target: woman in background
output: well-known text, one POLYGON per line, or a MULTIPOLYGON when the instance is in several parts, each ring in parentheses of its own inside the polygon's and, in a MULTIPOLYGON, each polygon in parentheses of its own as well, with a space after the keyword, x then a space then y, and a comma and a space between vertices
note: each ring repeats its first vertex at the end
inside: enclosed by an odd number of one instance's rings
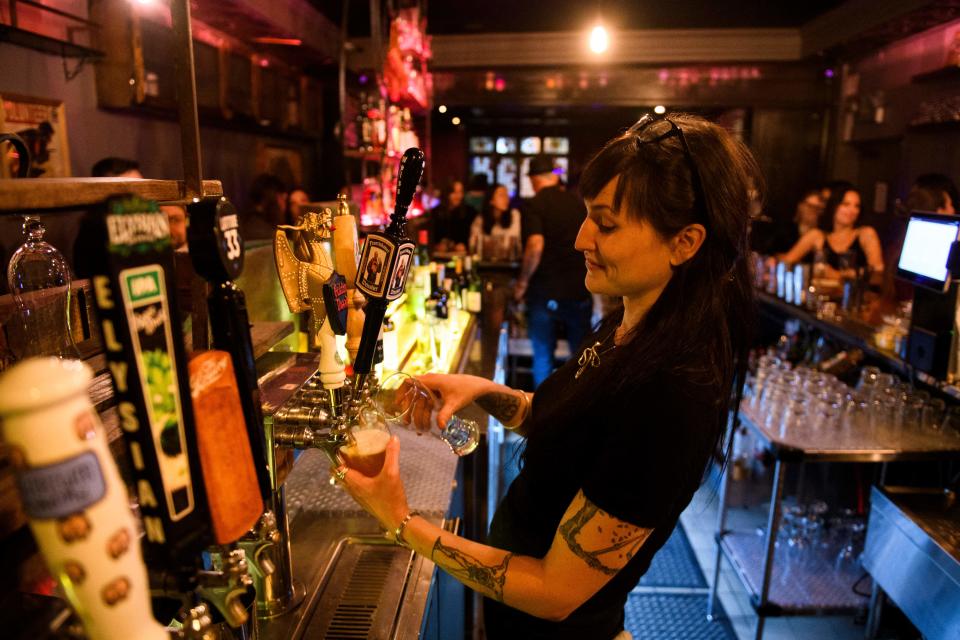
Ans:
POLYGON ((431 236, 431 241, 434 247, 434 251, 443 253, 465 251, 469 241, 471 225, 477 214, 476 210, 464 202, 464 190, 463 183, 459 180, 452 180, 446 185, 441 194, 440 204, 430 212, 431 236))
POLYGON ((857 226, 861 205, 860 193, 850 184, 833 190, 826 204, 820 227, 807 231, 780 259, 789 264, 797 263, 812 252, 821 253, 823 258, 823 278, 855 278, 857 268, 868 267, 873 273, 880 274, 884 268, 882 249, 877 233, 873 227, 866 225, 857 226))
POLYGON ((510 207, 510 199, 508 189, 503 185, 497 184, 486 191, 481 214, 475 217, 471 229, 469 247, 470 253, 487 257, 516 258, 519 252, 521 233, 521 216, 518 210, 510 207))

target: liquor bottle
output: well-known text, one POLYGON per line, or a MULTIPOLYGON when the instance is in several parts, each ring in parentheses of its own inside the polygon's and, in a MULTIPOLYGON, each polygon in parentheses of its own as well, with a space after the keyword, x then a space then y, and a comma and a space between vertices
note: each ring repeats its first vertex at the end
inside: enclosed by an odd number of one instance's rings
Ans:
POLYGON ((449 311, 448 307, 449 301, 449 293, 445 286, 445 269, 444 265, 438 265, 436 274, 431 274, 431 286, 432 284, 431 299, 436 302, 434 311, 437 319, 444 320, 449 318, 449 311))
POLYGON ((475 313, 480 313, 482 309, 482 301, 483 285, 482 280, 474 267, 472 256, 466 256, 466 269, 468 276, 468 284, 465 308, 469 311, 475 313))
POLYGON ((377 343, 388 303, 401 295, 404 291, 415 248, 406 233, 406 215, 424 170, 424 154, 420 149, 410 148, 404 152, 399 165, 394 212, 390 217, 390 224, 383 233, 377 232, 370 233, 367 237, 358 266, 357 288, 368 298, 363 331, 353 371, 357 374, 357 389, 362 388, 372 367, 377 343))
POLYGON ((360 107, 358 117, 358 122, 360 137, 360 149, 363 151, 369 151, 373 145, 373 126, 368 114, 369 110, 369 106, 367 94, 362 92, 360 100, 360 107))
POLYGON ((428 229, 420 229, 418 232, 417 251, 416 256, 416 264, 419 266, 426 266, 430 263, 429 244, 429 233, 428 229))
POLYGON ((127 491, 110 451, 102 424, 86 393, 93 376, 91 369, 80 361, 49 357, 28 359, 11 367, 0 379, 0 415, 3 419, 4 437, 20 495, 34 537, 51 574, 57 578, 91 640, 107 640, 111 638, 142 638, 146 640, 169 640, 165 628, 152 618, 148 582, 137 534, 138 526, 129 506, 127 491))

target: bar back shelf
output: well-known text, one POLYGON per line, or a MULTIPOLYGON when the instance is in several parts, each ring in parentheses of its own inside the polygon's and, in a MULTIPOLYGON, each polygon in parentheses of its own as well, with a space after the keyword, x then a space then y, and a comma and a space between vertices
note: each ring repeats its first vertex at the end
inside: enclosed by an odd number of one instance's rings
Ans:
MULTIPOLYGON (((82 208, 101 203, 109 196, 124 193, 131 193, 145 199, 168 203, 185 203, 193 197, 183 181, 124 178, 28 178, 24 179, 0 179, 0 214, 41 213, 82 208)), ((222 183, 218 180, 202 180, 202 197, 223 195, 222 183)))

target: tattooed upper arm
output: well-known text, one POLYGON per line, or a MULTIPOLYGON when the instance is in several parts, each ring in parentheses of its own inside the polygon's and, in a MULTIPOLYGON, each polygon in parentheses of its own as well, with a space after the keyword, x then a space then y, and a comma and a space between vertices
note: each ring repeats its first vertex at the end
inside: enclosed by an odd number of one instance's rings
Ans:
POLYGON ((581 490, 571 503, 559 527, 557 532, 571 552, 586 563, 589 567, 609 576, 614 575, 630 561, 649 536, 653 530, 632 525, 608 514, 588 500, 581 490))

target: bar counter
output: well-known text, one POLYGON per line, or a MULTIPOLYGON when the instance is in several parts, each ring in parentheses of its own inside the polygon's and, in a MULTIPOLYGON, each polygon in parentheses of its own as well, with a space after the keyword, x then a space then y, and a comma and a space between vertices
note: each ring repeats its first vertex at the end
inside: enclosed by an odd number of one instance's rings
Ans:
MULTIPOLYGON (((321 450, 301 451, 285 480, 284 491, 290 524, 292 561, 295 580, 305 587, 303 603, 288 613, 259 622, 261 638, 279 640, 338 636, 391 638, 450 637, 463 631, 443 627, 441 612, 463 607, 462 595, 438 587, 434 563, 387 539, 375 519, 363 512, 347 493, 330 482, 330 462, 321 450)), ((432 522, 453 532, 462 530, 463 487, 473 483, 461 481, 467 468, 484 450, 483 445, 461 462, 443 441, 432 435, 419 436, 411 430, 392 428, 401 441, 401 470, 410 506, 432 522)), ((290 380, 314 367, 315 355, 271 353, 258 361, 258 370, 268 369, 261 378, 265 414, 269 416, 292 394, 297 385, 290 380)), ((453 337, 447 371, 483 373, 478 356, 485 338, 476 317, 463 313, 458 321, 463 330, 453 337)), ((401 336, 400 369, 412 374, 431 369, 415 346, 416 324, 407 323, 398 329, 401 336)))

